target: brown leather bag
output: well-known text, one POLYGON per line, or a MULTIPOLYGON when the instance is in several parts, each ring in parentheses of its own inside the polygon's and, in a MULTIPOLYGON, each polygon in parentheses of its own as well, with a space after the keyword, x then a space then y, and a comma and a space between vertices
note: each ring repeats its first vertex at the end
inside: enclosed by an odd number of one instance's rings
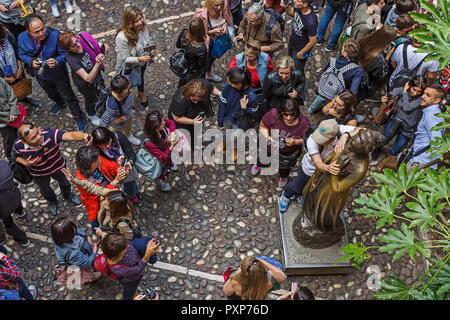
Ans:
POLYGON ((398 96, 396 96, 388 101, 387 103, 381 103, 377 114, 375 118, 374 119, 374 124, 378 126, 379 125, 384 125, 387 121, 397 110, 397 104, 398 96))
POLYGON ((11 87, 18 100, 19 101, 23 99, 32 93, 32 80, 30 79, 22 78, 17 82, 11 85, 11 87))

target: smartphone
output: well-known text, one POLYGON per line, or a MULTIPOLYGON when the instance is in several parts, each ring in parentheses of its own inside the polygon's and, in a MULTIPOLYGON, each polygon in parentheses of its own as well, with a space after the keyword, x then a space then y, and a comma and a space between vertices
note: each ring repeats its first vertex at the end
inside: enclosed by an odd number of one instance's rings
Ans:
POLYGON ((104 54, 105 54, 105 45, 103 42, 100 48, 101 53, 104 54))
POLYGON ((306 53, 303 55, 303 58, 307 58, 312 56, 312 52, 310 51, 306 53))
POLYGON ((154 289, 150 288, 147 288, 146 291, 146 296, 151 300, 152 300, 156 297, 157 293, 154 289))
POLYGON ((203 118, 205 116, 205 112, 203 111, 201 112, 199 112, 199 116, 203 118))
POLYGON ((151 45, 149 46, 144 48, 144 51, 148 52, 149 53, 150 53, 154 50, 156 49, 156 45, 151 45))
POLYGON ((155 239, 156 243, 160 244, 160 241, 157 236, 154 236, 153 239, 155 239))

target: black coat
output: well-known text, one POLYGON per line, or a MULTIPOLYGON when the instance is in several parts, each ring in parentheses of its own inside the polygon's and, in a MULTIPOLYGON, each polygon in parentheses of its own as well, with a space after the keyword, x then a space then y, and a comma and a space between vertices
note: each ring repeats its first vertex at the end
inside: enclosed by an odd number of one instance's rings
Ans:
POLYGON ((186 53, 185 54, 189 69, 188 73, 193 74, 200 76, 203 72, 206 65, 207 54, 207 50, 206 45, 203 44, 198 46, 192 46, 186 38, 187 28, 183 29, 178 38, 176 43, 176 47, 184 49, 186 53))
POLYGON ((276 69, 275 71, 268 73, 265 78, 262 89, 262 93, 266 110, 268 110, 273 107, 276 106, 283 100, 289 99, 288 93, 295 89, 298 94, 295 100, 302 106, 304 102, 305 90, 305 84, 306 80, 302 72, 298 70, 292 71, 290 79, 285 83, 281 80, 276 69))
POLYGON ((0 163, 0 218, 3 219, 7 217, 18 208, 21 206, 21 194, 15 183, 13 179, 13 174, 9 165, 7 161, 2 160, 0 163))

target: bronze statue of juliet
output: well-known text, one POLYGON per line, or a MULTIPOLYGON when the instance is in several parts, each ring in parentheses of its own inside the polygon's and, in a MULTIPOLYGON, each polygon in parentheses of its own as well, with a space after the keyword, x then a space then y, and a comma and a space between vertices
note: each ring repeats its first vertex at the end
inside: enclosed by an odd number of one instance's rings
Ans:
POLYGON ((384 137, 378 132, 364 128, 348 141, 342 153, 338 155, 335 151, 323 160, 325 164, 333 163, 336 159, 340 167, 340 171, 338 175, 332 175, 328 172, 323 172, 317 169, 308 182, 303 191, 303 205, 299 214, 294 221, 293 226, 294 236, 297 241, 304 246, 315 249, 322 249, 330 246, 342 238, 345 233, 344 223, 341 217, 341 213, 345 206, 351 188, 362 180, 367 172, 369 161, 369 154, 375 146, 380 145, 383 141, 384 137))

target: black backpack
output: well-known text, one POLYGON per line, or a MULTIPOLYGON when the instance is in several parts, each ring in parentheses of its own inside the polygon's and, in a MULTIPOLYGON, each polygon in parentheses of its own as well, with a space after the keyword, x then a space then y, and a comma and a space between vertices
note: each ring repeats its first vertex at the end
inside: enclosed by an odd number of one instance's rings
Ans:
POLYGON ((169 66, 172 71, 179 77, 181 77, 188 73, 189 69, 188 62, 186 58, 186 53, 184 49, 179 50, 181 51, 176 52, 170 57, 169 62, 169 66))
MULTIPOLYGON (((308 152, 307 145, 307 141, 308 139, 311 135, 318 127, 317 125, 313 125, 315 126, 311 126, 305 133, 303 137, 303 149, 307 152, 308 152)), ((320 153, 323 149, 323 146, 320 146, 320 153)))
POLYGON ((270 14, 270 18, 265 31, 266 35, 270 40, 271 36, 272 30, 277 21, 280 25, 282 36, 284 36, 285 25, 285 21, 282 15, 271 8, 268 8, 264 11, 270 14))
POLYGON ((352 0, 327 0, 328 4, 332 7, 337 10, 342 9, 342 8, 352 2, 350 1, 352 0))
POLYGON ((394 78, 390 87, 390 90, 392 90, 399 87, 403 88, 405 84, 413 78, 417 73, 423 62, 423 61, 426 57, 426 56, 418 63, 414 69, 409 69, 407 54, 407 49, 408 45, 404 44, 402 49, 403 57, 403 69, 399 71, 395 77, 394 78))

